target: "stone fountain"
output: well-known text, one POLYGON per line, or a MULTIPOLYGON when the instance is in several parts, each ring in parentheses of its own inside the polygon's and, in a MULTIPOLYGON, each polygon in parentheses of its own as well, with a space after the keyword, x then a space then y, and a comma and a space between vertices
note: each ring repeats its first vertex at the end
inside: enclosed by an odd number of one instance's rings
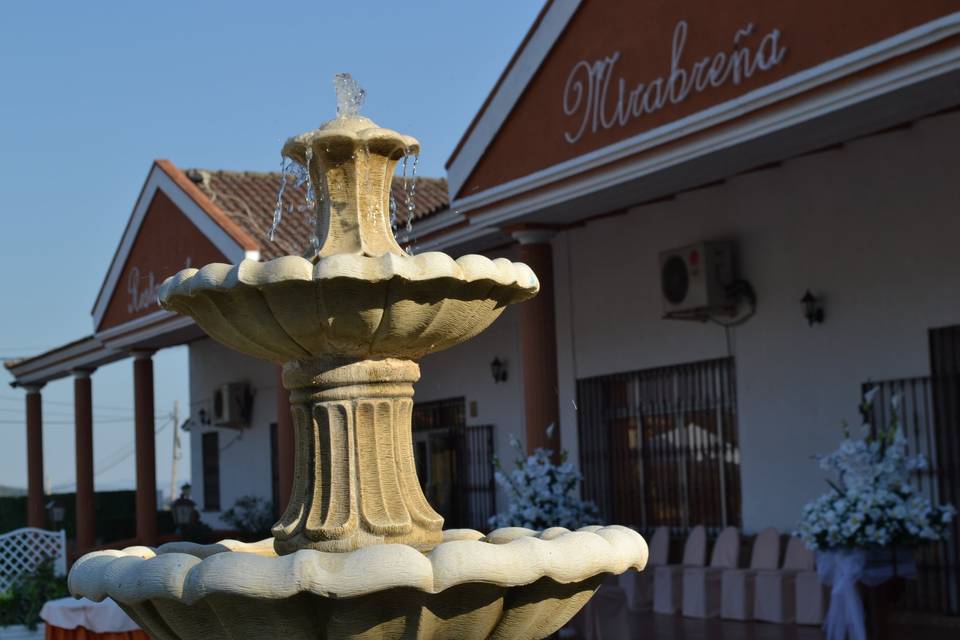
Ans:
POLYGON ((420 147, 415 139, 380 127, 356 113, 357 93, 348 86, 338 97, 338 116, 317 129, 287 140, 282 155, 304 166, 317 193, 317 235, 312 254, 183 270, 166 281, 159 292, 162 307, 191 316, 210 336, 238 351, 283 365, 283 383, 290 391, 295 433, 294 485, 290 502, 268 540, 250 545, 228 540, 212 545, 178 543, 91 553, 78 560, 68 577, 72 594, 96 600, 111 597, 154 638, 211 640, 245 638, 543 638, 557 630, 587 602, 605 576, 645 566, 648 548, 640 535, 623 526, 592 526, 578 530, 505 528, 488 533, 442 529, 443 519, 427 502, 417 477, 411 437, 412 396, 421 357, 468 340, 489 326, 509 306, 538 293, 538 279, 525 264, 473 255, 453 259, 442 253, 407 254, 398 244, 391 228, 389 194, 397 162, 420 147))

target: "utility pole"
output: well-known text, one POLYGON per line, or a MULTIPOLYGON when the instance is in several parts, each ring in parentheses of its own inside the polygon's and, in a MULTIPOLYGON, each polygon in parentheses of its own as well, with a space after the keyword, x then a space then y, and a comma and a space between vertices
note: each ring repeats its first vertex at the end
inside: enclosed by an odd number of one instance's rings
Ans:
POLYGON ((179 433, 179 402, 175 399, 171 416, 173 423, 173 437, 172 460, 171 473, 170 496, 169 500, 171 505, 177 496, 177 463, 181 456, 181 445, 179 433))

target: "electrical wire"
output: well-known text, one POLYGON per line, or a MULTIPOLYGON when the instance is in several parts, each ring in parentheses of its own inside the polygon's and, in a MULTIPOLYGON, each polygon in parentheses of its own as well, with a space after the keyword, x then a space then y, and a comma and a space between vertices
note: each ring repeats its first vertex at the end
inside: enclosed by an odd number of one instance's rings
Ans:
MULTIPOLYGON (((95 468, 94 477, 97 477, 106 472, 118 466, 136 453, 135 442, 129 442, 122 447, 114 451, 103 458, 95 462, 95 468)), ((155 435, 159 434, 172 424, 172 417, 167 416, 167 420, 155 429, 155 435)), ((72 488, 76 486, 74 482, 56 485, 53 488, 64 490, 72 488)))
MULTIPOLYGON (((124 418, 104 419, 94 420, 94 424, 134 424, 135 418, 131 417, 129 418, 124 418)), ((75 426, 75 420, 44 420, 41 421, 43 425, 64 426, 75 426)), ((14 420, 0 419, 0 424, 5 425, 21 425, 25 424, 25 420, 14 420)), ((155 416, 155 419, 166 417, 167 416, 155 416)))
POLYGON ((240 432, 233 438, 223 446, 219 448, 219 452, 225 451, 235 444, 238 441, 242 440, 244 431, 240 429, 240 432))
MULTIPOLYGON (((755 291, 750 283, 742 278, 733 282, 727 289, 728 296, 736 300, 745 299, 750 309, 744 314, 732 320, 722 320, 708 314, 704 319, 727 329, 741 325, 745 323, 755 315, 757 311, 757 297, 755 291)), ((727 338, 728 346, 728 352, 730 347, 728 334, 727 338)))
MULTIPOLYGON (((133 420, 135 416, 131 413, 128 417, 117 414, 100 415, 94 414, 94 422, 108 421, 133 420)), ((44 418, 50 417, 59 418, 68 418, 72 420, 75 416, 75 412, 61 411, 55 411, 43 410, 42 414, 44 418)), ((0 412, 11 413, 21 415, 25 414, 25 408, 20 408, 0 407, 0 412)), ((154 417, 161 419, 168 417, 168 414, 157 413, 154 417)))
MULTIPOLYGON (((94 410, 100 409, 110 411, 123 411, 133 413, 134 409, 132 406, 104 405, 95 405, 92 406, 94 410)), ((16 402, 21 405, 24 401, 23 397, 17 397, 4 395, 0 395, 0 401, 16 402)), ((74 402, 64 401, 57 401, 44 399, 43 404, 57 405, 62 406, 74 406, 74 402)))

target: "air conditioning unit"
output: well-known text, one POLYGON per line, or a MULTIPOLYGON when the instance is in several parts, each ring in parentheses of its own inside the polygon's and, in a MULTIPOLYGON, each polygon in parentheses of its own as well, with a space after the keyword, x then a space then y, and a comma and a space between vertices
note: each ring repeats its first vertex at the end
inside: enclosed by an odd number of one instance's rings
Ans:
POLYGON ((713 311, 730 310, 736 303, 730 289, 736 279, 735 270, 734 245, 730 242, 704 242, 660 253, 660 277, 664 317, 689 317, 713 311))
POLYGON ((252 405, 252 396, 247 383, 226 383, 215 389, 213 395, 213 417, 212 421, 215 426, 242 428, 249 425, 252 405))

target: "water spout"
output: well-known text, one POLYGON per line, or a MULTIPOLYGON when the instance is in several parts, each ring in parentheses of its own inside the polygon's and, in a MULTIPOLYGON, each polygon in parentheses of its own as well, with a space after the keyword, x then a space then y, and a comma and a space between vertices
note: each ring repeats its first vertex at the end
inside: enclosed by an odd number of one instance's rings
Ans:
POLYGON ((366 92, 349 73, 337 73, 334 77, 333 82, 336 95, 336 109, 337 117, 341 118, 358 116, 362 105, 365 98, 366 92))

